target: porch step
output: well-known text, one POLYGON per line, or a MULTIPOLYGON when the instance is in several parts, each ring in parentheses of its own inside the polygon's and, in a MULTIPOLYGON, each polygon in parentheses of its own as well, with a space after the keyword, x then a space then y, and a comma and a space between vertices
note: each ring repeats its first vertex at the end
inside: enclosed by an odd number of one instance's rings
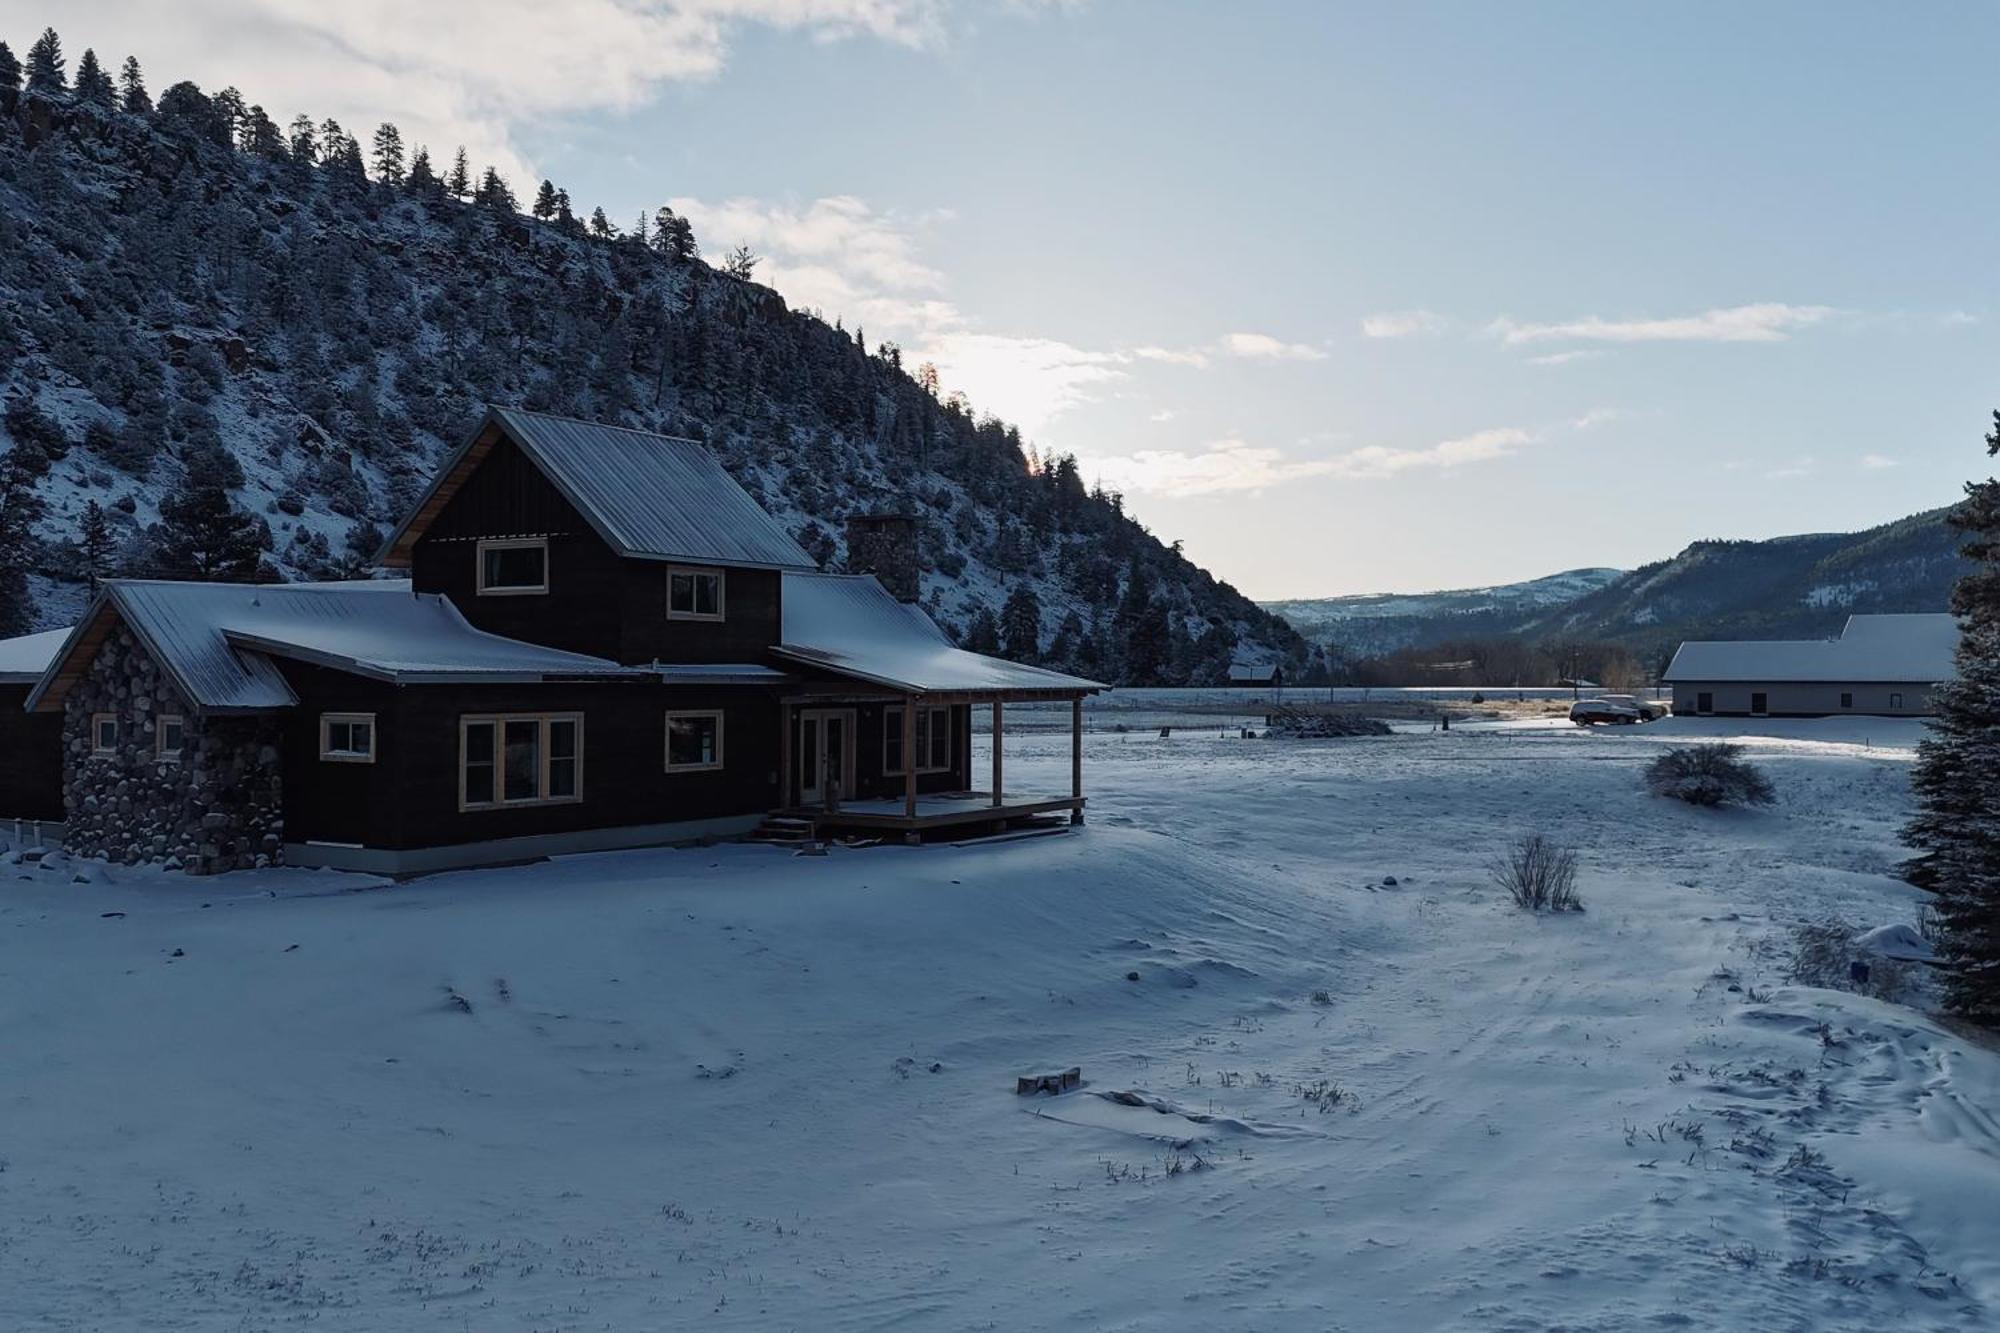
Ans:
POLYGON ((810 819, 794 816, 770 815, 745 836, 748 841, 779 845, 801 845, 813 841, 815 827, 810 819))

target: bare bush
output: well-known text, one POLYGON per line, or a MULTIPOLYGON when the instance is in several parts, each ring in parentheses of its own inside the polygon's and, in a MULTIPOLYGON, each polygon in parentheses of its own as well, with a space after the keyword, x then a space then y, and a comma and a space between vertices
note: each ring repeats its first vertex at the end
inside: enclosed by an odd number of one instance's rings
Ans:
POLYGON ((1532 910, 1581 911, 1583 906, 1575 886, 1577 866, 1575 852, 1538 833, 1524 836, 1492 868, 1493 877, 1509 894, 1518 906, 1532 910))
POLYGON ((1672 748, 1650 763, 1645 771, 1645 784, 1653 795, 1677 799, 1696 806, 1711 807, 1727 804, 1763 805, 1772 803, 1775 793, 1770 781, 1757 769, 1739 756, 1737 747, 1719 742, 1672 748))

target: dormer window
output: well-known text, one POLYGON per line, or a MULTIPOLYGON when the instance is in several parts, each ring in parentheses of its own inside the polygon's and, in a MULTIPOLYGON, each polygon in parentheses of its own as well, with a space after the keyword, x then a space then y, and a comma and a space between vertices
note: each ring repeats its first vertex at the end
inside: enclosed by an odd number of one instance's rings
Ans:
POLYGON ((673 620, 720 621, 724 620, 724 575, 721 569, 681 566, 668 566, 668 619, 673 620))
POLYGON ((481 596, 546 594, 548 590, 548 547, 545 538, 485 539, 477 543, 478 578, 477 591, 481 596))

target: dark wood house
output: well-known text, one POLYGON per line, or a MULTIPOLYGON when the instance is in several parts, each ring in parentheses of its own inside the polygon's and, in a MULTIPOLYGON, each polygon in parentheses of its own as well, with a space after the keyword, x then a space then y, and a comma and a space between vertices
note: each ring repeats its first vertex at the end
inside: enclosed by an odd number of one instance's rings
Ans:
MULTIPOLYGON (((1067 700, 1079 744, 1082 698, 1096 683, 963 651, 871 574, 825 574, 699 443, 507 409, 492 409, 385 544, 380 562, 409 578, 344 584, 262 586, 113 581, 59 648, 25 701, 33 717, 59 717, 65 842, 73 851, 206 871, 280 862, 404 873, 551 854, 745 833, 775 816, 805 828, 922 832, 1062 812, 1082 821, 1080 751, 1064 792, 1011 792, 1004 787, 1003 707, 1014 700, 1067 700), (990 707, 995 725, 990 780, 981 788, 971 765, 972 708, 990 707)), ((870 551, 915 550, 870 523, 870 551)), ((889 581, 914 593, 914 570, 894 570, 889 581)))

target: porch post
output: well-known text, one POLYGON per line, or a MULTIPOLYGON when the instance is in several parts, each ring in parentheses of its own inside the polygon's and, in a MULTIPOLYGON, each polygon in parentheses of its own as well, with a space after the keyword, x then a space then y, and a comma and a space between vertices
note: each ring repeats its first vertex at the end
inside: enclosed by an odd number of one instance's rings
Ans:
MULTIPOLYGON (((1072 702, 1072 798, 1080 803, 1083 796, 1082 761, 1083 713, 1083 696, 1076 696, 1072 702)), ((1080 826, 1084 821, 1083 809, 1080 804, 1071 811, 1070 823, 1080 826)))
POLYGON ((914 820, 917 815, 917 767, 915 746, 916 708, 914 695, 906 695, 903 704, 903 734, 902 739, 905 798, 905 814, 908 819, 914 820))
POLYGON ((992 784, 991 803, 995 806, 1003 805, 1003 732, 1004 704, 997 696, 992 703, 992 729, 993 737, 992 760, 992 784))
POLYGON ((780 700, 780 724, 777 809, 792 808, 792 777, 793 763, 792 754, 793 710, 790 704, 780 700))

